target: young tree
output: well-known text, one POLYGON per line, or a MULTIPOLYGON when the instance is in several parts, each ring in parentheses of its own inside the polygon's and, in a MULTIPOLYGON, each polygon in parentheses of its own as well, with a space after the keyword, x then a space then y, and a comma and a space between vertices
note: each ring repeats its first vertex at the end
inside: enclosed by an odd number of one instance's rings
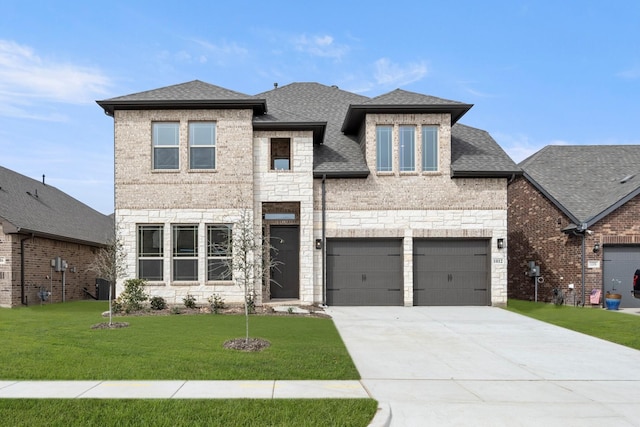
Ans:
POLYGON ((238 221, 234 225, 228 239, 212 239, 215 243, 214 251, 218 253, 225 253, 228 257, 221 263, 209 268, 224 269, 223 276, 232 278, 243 290, 245 322, 245 344, 249 345, 249 315, 253 309, 258 291, 261 291, 263 284, 267 285, 271 282, 270 273, 272 268, 277 268, 281 263, 272 256, 277 252, 271 245, 268 239, 264 237, 260 228, 254 223, 252 210, 245 209, 241 211, 238 221))
POLYGON ((109 239, 106 246, 98 250, 92 263, 88 266, 88 270, 96 273, 98 277, 109 281, 109 326, 112 326, 112 317, 113 311, 112 307, 113 295, 113 288, 118 280, 125 277, 126 273, 126 254, 123 241, 119 233, 116 229, 113 236, 109 239))

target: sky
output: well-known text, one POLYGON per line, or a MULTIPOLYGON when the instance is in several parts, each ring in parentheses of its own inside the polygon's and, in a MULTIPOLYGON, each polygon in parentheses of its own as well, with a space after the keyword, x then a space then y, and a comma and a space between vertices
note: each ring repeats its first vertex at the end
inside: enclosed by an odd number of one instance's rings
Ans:
POLYGON ((449 2, 427 0, 382 2, 362 1, 194 1, 168 2, 128 0, 103 2, 66 0, 62 1, 0 0, 0 165, 30 177, 56 187, 104 214, 113 213, 113 121, 94 101, 196 80, 252 95, 294 82, 319 82, 373 98, 397 88, 475 105, 459 122, 488 131, 517 164, 546 145, 640 144, 640 2, 633 0, 590 1, 559 0, 464 0, 449 2))

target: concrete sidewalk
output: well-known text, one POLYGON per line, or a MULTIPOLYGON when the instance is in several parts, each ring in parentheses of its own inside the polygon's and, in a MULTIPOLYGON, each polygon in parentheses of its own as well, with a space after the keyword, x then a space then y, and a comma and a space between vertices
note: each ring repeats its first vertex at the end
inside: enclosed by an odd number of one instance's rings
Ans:
POLYGON ((266 399, 282 399, 299 398, 303 399, 342 398, 346 399, 371 398, 359 381, 288 381, 270 380, 268 381, 0 381, 0 398, 57 398, 74 399, 78 398, 107 399, 223 399, 231 398, 266 399))

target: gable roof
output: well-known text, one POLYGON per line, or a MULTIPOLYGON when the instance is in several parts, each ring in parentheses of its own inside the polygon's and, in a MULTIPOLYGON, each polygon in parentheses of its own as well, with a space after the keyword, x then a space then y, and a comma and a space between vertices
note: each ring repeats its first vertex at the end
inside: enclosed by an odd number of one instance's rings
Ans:
POLYGON ((204 108, 252 108, 257 115, 266 112, 266 104, 264 100, 197 80, 189 82, 123 96, 102 100, 97 102, 104 110, 106 114, 113 116, 114 109, 164 109, 187 108, 191 109, 204 108))
POLYGON ((574 222, 576 226, 590 226, 606 216, 640 193, 640 145, 596 145, 590 146, 583 145, 579 146, 548 146, 518 164, 523 170, 525 178, 546 196, 574 222))
POLYGON ((93 245, 104 245, 113 234, 114 230, 113 219, 96 211, 54 187, 30 178, 0 166, 0 222, 5 233, 14 233, 33 234, 44 237, 93 245))

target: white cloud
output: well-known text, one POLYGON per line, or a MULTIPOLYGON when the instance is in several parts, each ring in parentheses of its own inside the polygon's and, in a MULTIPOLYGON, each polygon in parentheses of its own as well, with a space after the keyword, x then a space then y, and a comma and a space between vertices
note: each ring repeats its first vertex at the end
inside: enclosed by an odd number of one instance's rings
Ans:
POLYGON ((632 67, 617 73, 616 76, 619 77, 626 79, 639 79, 640 77, 640 65, 636 65, 638 66, 632 67))
POLYGON ((428 68, 424 62, 411 63, 404 65, 393 64, 388 58, 381 58, 375 62, 375 70, 374 74, 377 84, 384 86, 395 86, 397 87, 409 84, 422 79, 428 74, 428 68))
POLYGON ((347 54, 350 50, 348 46, 335 43, 333 37, 326 35, 309 37, 305 35, 302 35, 294 38, 294 43, 296 50, 308 53, 313 56, 332 58, 336 59, 340 59, 347 54))
POLYGON ((200 39, 191 39, 189 40, 203 49, 203 52, 196 55, 191 55, 185 52, 181 52, 176 59, 183 61, 190 62, 207 63, 210 58, 219 64, 225 63, 230 59, 236 60, 240 57, 246 57, 248 54, 248 50, 234 42, 228 43, 230 42, 223 41, 219 43, 212 43, 208 41, 200 39))
POLYGON ((509 134, 498 132, 491 132, 492 136, 511 158, 514 162, 519 163, 548 145, 571 145, 571 143, 563 140, 555 140, 543 142, 537 141, 532 141, 526 134, 509 134))
POLYGON ((110 79, 98 70, 71 64, 58 62, 41 58, 30 47, 6 40, 0 40, 0 106, 0 114, 15 117, 33 118, 43 120, 61 120, 61 115, 53 113, 37 113, 33 111, 36 105, 39 109, 43 103, 52 102, 74 104, 81 104, 90 102, 106 93, 110 83, 110 79))

